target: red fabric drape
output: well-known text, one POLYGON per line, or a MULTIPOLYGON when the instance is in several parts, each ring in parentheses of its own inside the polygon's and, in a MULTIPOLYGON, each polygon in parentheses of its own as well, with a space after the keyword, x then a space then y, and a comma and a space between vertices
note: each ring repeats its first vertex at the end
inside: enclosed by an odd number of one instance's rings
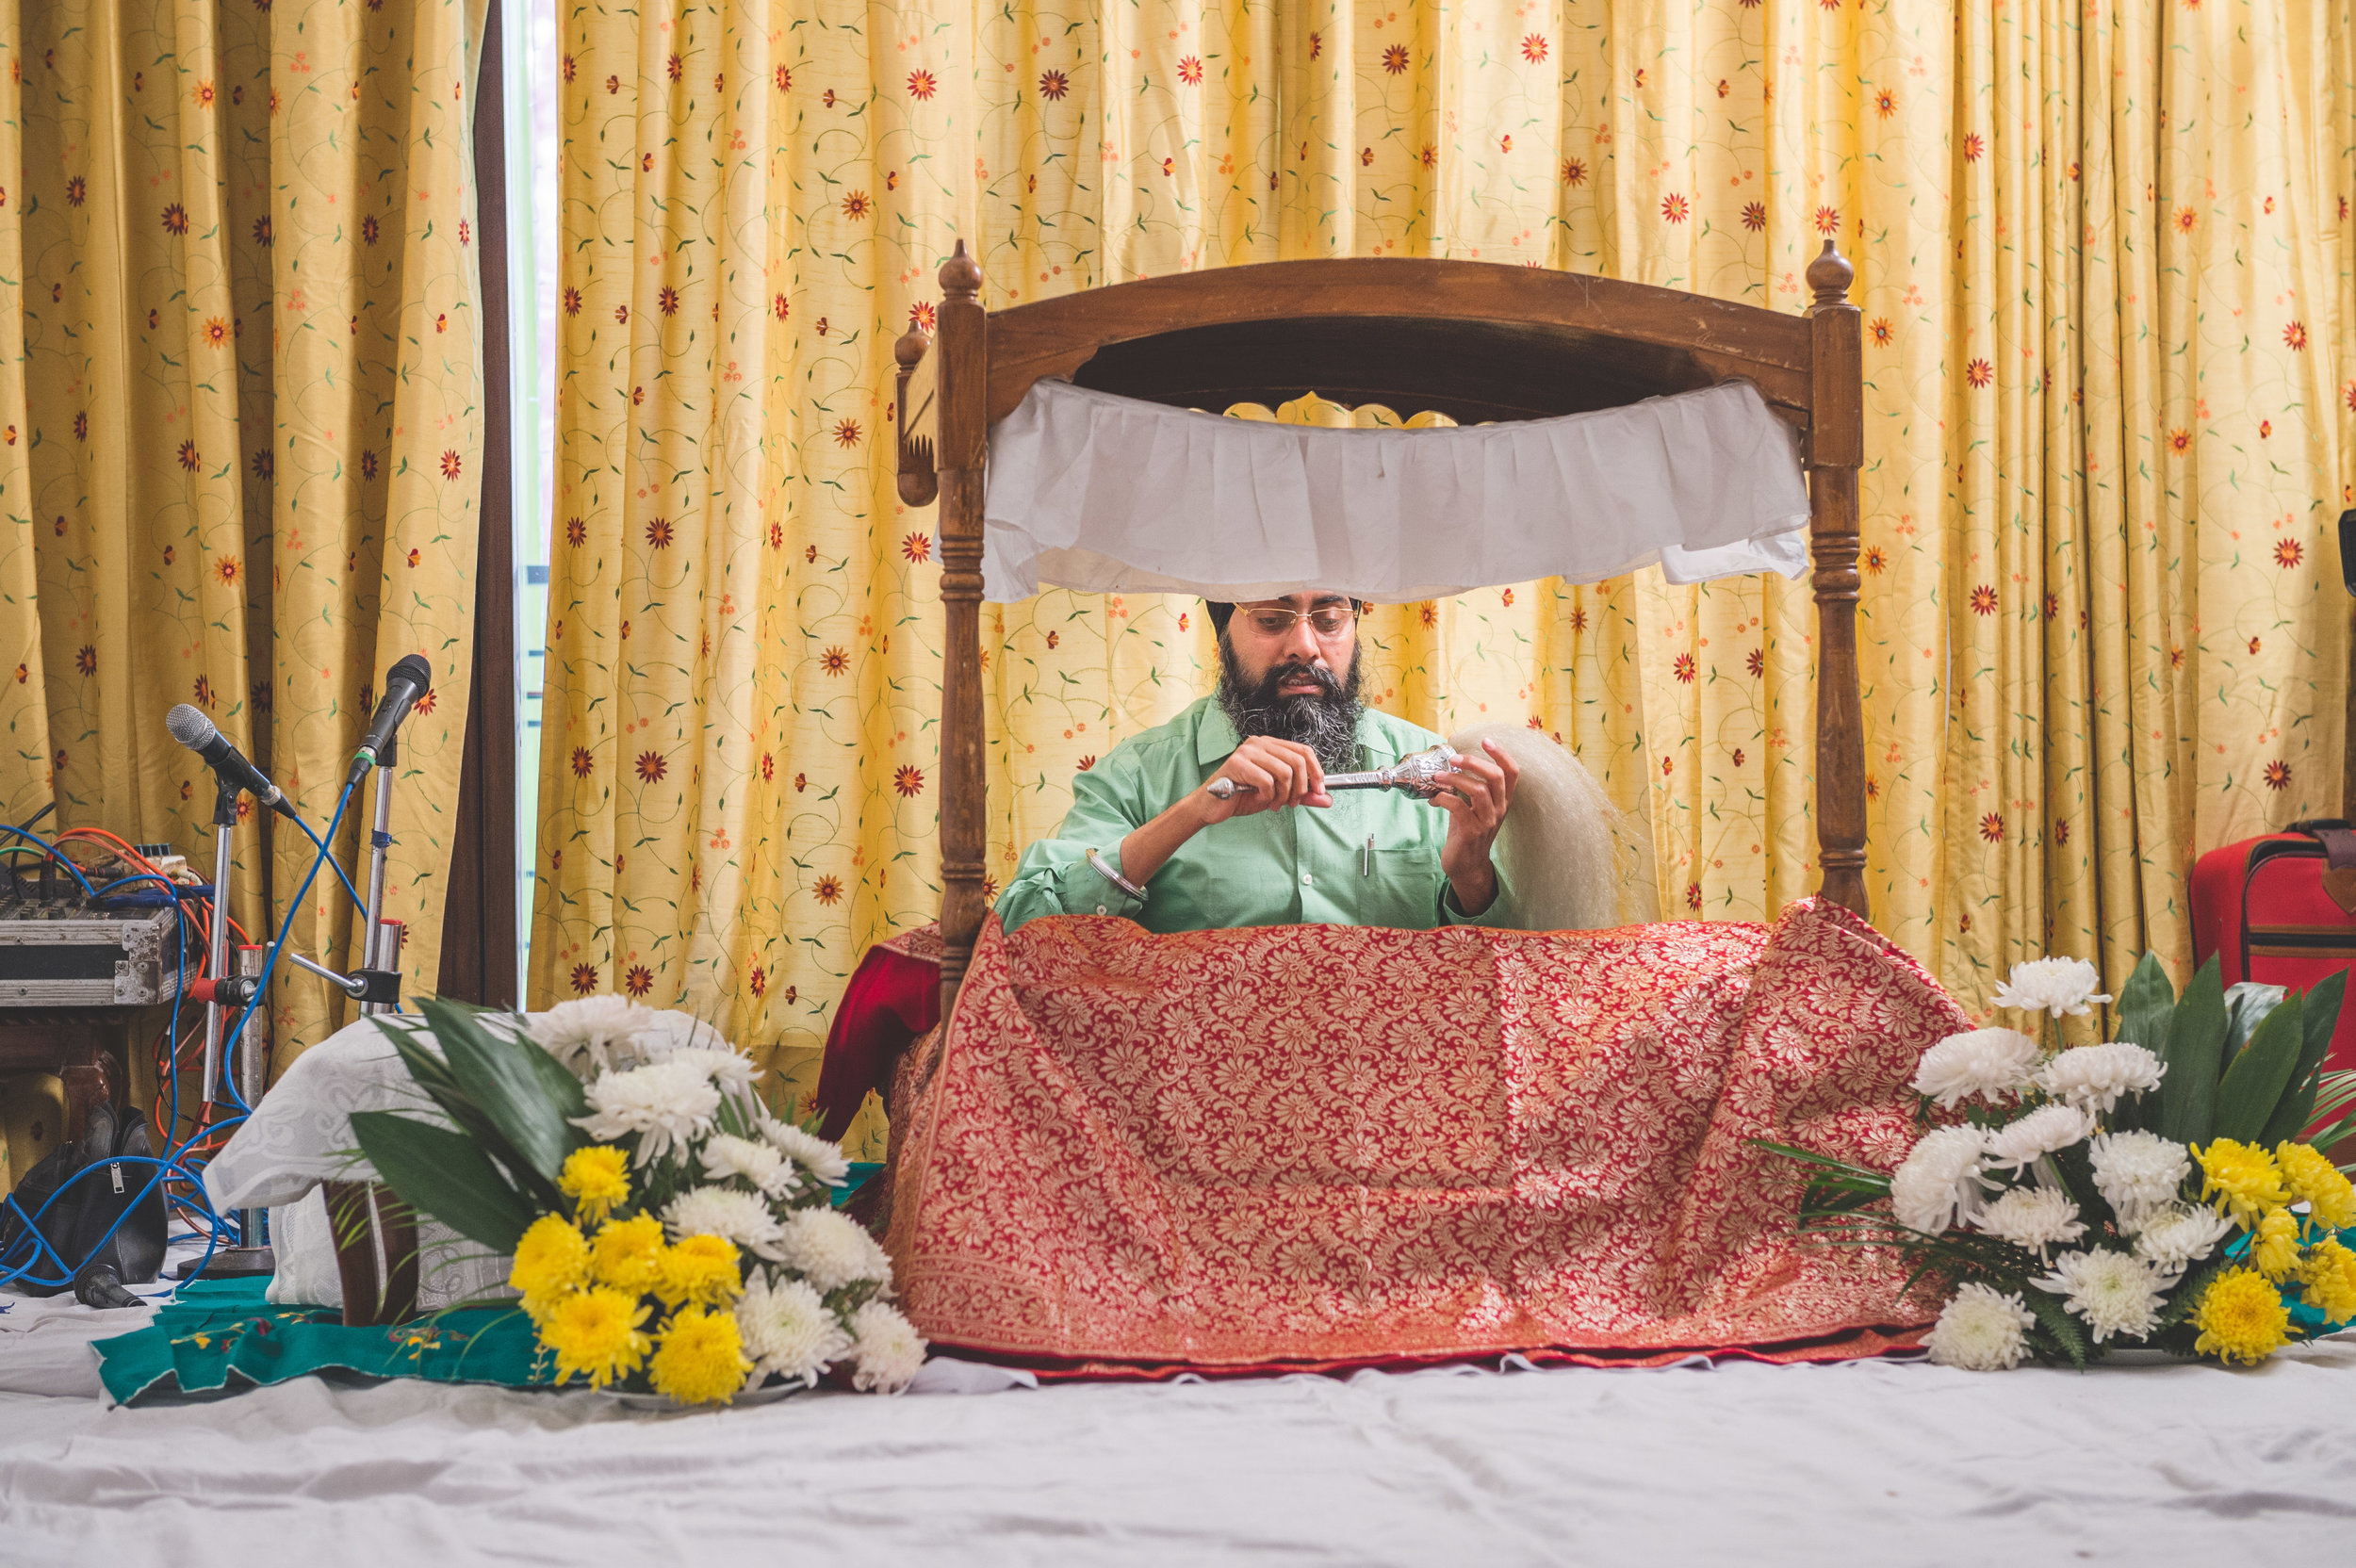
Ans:
POLYGON ((1804 1177, 1756 1141, 1786 1141, 1889 1169, 1917 1131, 1911 1073, 1926 1046, 1971 1022, 1911 957, 1843 909, 1805 900, 1773 925, 1682 923, 1576 934, 1309 926, 1150 936, 1119 920, 1060 917, 1032 923, 1011 938, 987 925, 953 1021, 930 1040, 898 1103, 889 1245, 908 1315, 941 1347, 1087 1371, 1282 1370, 1499 1356, 1639 1364, 1729 1350, 1780 1360, 1869 1354, 1912 1340, 1930 1315, 1894 1253, 1801 1244, 1792 1225, 1804 1177))
POLYGON ((848 1132, 869 1091, 886 1092, 889 1067, 902 1050, 939 1021, 940 948, 937 926, 927 926, 870 947, 849 982, 832 1021, 812 1101, 824 1119, 820 1135, 839 1142, 848 1132))

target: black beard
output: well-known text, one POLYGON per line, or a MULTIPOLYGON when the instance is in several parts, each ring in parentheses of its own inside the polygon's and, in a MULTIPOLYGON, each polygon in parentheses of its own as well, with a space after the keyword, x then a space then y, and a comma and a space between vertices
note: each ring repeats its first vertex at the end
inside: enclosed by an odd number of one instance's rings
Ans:
POLYGON ((1219 638, 1221 673, 1217 694, 1219 702, 1241 739, 1263 735, 1309 746, 1328 772, 1351 772, 1359 762, 1356 732, 1360 712, 1360 649, 1354 649, 1347 678, 1337 680, 1328 669, 1297 662, 1278 663, 1255 685, 1249 688, 1228 638, 1219 638), (1279 690, 1286 681, 1313 678, 1320 689, 1316 694, 1285 695, 1279 690))

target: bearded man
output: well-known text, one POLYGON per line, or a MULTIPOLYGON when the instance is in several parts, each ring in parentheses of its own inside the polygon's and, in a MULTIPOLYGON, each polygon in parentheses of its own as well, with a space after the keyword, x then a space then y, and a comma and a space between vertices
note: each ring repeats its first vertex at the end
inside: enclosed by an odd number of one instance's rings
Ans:
POLYGON ((1123 916, 1155 932, 1310 923, 1427 929, 1443 923, 1493 924, 1507 901, 1490 850, 1513 799, 1518 770, 1494 742, 1458 762, 1429 801, 1392 789, 1325 792, 1325 775, 1380 768, 1440 743, 1440 736, 1360 704, 1359 605, 1339 592, 1303 592, 1280 600, 1210 607, 1222 659, 1219 688, 1168 723, 1124 741, 1075 778, 1073 806, 1053 837, 1029 845, 996 908, 1007 932, 1046 914, 1123 916), (1208 791, 1221 777, 1238 786, 1225 800, 1208 791))

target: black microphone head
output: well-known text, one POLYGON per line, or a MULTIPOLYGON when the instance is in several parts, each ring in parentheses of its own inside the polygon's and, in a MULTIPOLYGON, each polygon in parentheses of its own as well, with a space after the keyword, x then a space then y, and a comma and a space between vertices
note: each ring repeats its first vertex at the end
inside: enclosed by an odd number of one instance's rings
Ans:
POLYGON ((406 679, 414 683, 420 693, 431 688, 432 678, 430 666, 420 654, 410 654, 396 662, 386 675, 386 688, 388 692, 395 681, 406 679))
POLYGON ((212 740, 218 732, 214 724, 201 710, 191 705, 184 703, 172 707, 167 718, 167 729, 174 740, 188 748, 200 750, 212 740))

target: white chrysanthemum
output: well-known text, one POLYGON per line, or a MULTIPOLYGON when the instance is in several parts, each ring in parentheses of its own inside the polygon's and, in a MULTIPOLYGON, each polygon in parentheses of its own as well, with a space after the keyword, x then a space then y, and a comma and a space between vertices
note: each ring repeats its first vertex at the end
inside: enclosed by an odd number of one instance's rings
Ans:
POLYGON ((772 1282, 758 1269, 734 1308, 745 1356, 755 1364, 747 1386, 756 1386, 772 1375, 811 1383, 834 1362, 848 1354, 854 1343, 814 1288, 800 1281, 772 1282))
POLYGON ((1938 1234, 1958 1221, 1974 1218, 1982 1207, 1988 1184, 1984 1177, 1985 1142, 1981 1131, 1968 1126, 1935 1129, 1920 1139, 1891 1178, 1891 1198, 1898 1223, 1915 1231, 1938 1234))
POLYGON ((2000 984, 1992 1001, 1997 1007, 2048 1012, 2053 1017, 2086 1015, 2095 1004, 2106 1004, 2113 998, 2098 992, 2100 974, 2092 964, 2080 959, 2048 957, 2014 965, 2008 981, 2000 984))
POLYGON ((2036 1251, 2042 1262, 2051 1247, 2076 1241, 2087 1230, 2076 1207, 2061 1190, 2038 1186, 2009 1188, 1988 1204, 1974 1222, 1979 1231, 2023 1249, 2036 1251))
POLYGON ((2169 1281, 2181 1276, 2192 1264, 2205 1258, 2236 1228, 2232 1220, 2210 1205, 2176 1202, 2146 1215, 2135 1231, 2135 1251, 2169 1281))
POLYGON ((651 1059, 663 1064, 691 1067, 714 1083, 723 1093, 742 1103, 751 1102, 751 1082, 761 1074, 750 1058, 731 1049, 701 1047, 669 1048, 654 1054, 651 1059))
POLYGON ((2140 1338, 2155 1328, 2163 1303, 2163 1282, 2150 1261, 2117 1250, 2099 1250, 2065 1253, 2056 1258, 2053 1274, 2031 1282, 2039 1288, 2064 1297, 2065 1309, 2085 1319, 2097 1343, 2114 1335, 2140 1338))
POLYGON ((760 1124, 761 1133, 773 1145, 828 1185, 839 1185, 848 1174, 849 1165, 839 1145, 808 1133, 797 1127, 763 1117, 760 1124))
POLYGON ((585 1082, 598 1072, 630 1069, 639 1063, 637 1041, 654 1015, 648 1009, 619 995, 602 994, 564 1002, 544 1012, 530 1015, 523 1025, 529 1037, 585 1082))
POLYGON ((665 1061, 624 1071, 607 1072, 590 1083, 584 1090, 593 1114, 573 1119, 597 1140, 612 1141, 635 1133, 640 1136, 633 1163, 644 1166, 668 1152, 674 1139, 683 1144, 710 1131, 720 1095, 709 1077, 695 1064, 665 1061))
POLYGON ((2004 1370, 2016 1366, 2027 1351, 2024 1331, 2036 1321, 2018 1294, 2006 1294, 1976 1282, 1961 1284, 1924 1343, 1934 1364, 1978 1371, 2004 1370))
POLYGON ((2010 1028, 1993 1027, 1959 1033, 1946 1037, 1925 1051, 1911 1086, 1919 1092, 1933 1099, 1948 1108, 1975 1096, 1991 1103, 2019 1095, 2029 1084, 2043 1054, 2035 1038, 2010 1028))
POLYGON ((2144 1093, 2158 1087, 2166 1068, 2151 1051, 2133 1043, 2116 1042, 2072 1048, 2056 1054, 2036 1076, 2037 1086, 2053 1098, 2098 1114, 2107 1114, 2124 1095, 2144 1093))
POLYGON ((826 1294, 848 1284, 869 1281, 888 1282, 891 1273, 890 1257, 864 1228, 836 1210, 824 1208, 796 1211, 784 1218, 777 1251, 778 1260, 801 1274, 819 1291, 826 1294))
POLYGON ((780 1223, 761 1195, 733 1188, 700 1186, 679 1195, 663 1209, 663 1217, 673 1239, 698 1234, 718 1235, 736 1244, 739 1249, 774 1261, 778 1259, 783 1237, 780 1223))
POLYGON ((716 1182, 741 1178, 772 1198, 790 1195, 801 1186, 800 1174, 781 1152, 768 1144, 724 1134, 713 1136, 703 1145, 700 1155, 707 1179, 716 1182))
POLYGON ((2145 1130, 2099 1135, 2089 1144, 2093 1177, 2098 1191, 2115 1212, 2123 1229, 2135 1230, 2150 1213, 2172 1202, 2190 1169, 2186 1146, 2145 1130))
POLYGON ((2040 1107, 2002 1127, 1989 1130, 1987 1135, 1989 1166, 1994 1168, 2017 1168, 2086 1139, 2092 1130, 2092 1119, 2084 1111, 2072 1105, 2050 1104, 2040 1107))
POLYGON ((859 1308, 851 1320, 856 1341, 852 1351, 858 1364, 853 1385, 862 1391, 896 1394, 906 1388, 924 1361, 926 1346, 899 1310, 882 1301, 873 1301, 859 1308))

